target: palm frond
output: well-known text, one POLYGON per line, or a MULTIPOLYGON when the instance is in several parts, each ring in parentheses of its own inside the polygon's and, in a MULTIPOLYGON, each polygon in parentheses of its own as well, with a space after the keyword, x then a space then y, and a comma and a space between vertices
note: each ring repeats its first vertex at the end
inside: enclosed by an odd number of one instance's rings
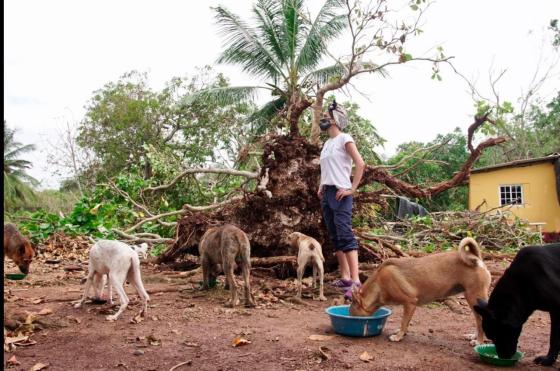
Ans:
POLYGON ((265 132, 271 121, 285 106, 286 102, 286 97, 283 96, 267 103, 249 117, 249 122, 253 125, 253 130, 257 136, 265 132))
POLYGON ((327 0, 317 15, 310 29, 304 44, 299 53, 297 63, 298 69, 303 72, 315 68, 319 63, 322 57, 325 53, 327 49, 327 42, 339 35, 344 30, 347 25, 347 17, 343 14, 338 14, 337 10, 343 6, 344 2, 340 0, 327 0))
POLYGON ((303 4, 302 0, 283 0, 282 5, 284 28, 284 39, 286 51, 290 61, 295 62, 298 45, 298 36, 302 22, 301 13, 303 4))
POLYGON ((303 84, 316 84, 323 85, 329 82, 333 79, 340 78, 345 72, 345 67, 340 63, 336 63, 336 64, 316 70, 312 72, 305 76, 303 80, 303 84))
POLYGON ((264 44, 275 54, 275 56, 282 66, 287 62, 286 50, 283 48, 282 41, 282 25, 277 22, 282 19, 282 9, 279 5, 278 1, 270 0, 258 0, 256 5, 253 8, 253 12, 258 20, 260 21, 260 25, 257 29, 260 33, 264 44))
POLYGON ((11 147, 16 149, 11 150, 8 152, 6 152, 6 147, 4 150, 4 160, 9 159, 16 158, 22 154, 28 153, 33 151, 37 148, 34 144, 20 145, 22 144, 13 141, 11 147))
POLYGON ((18 202, 34 199, 35 195, 32 188, 17 177, 13 175, 4 172, 4 183, 3 187, 4 197, 4 206, 9 205, 16 205, 18 202))
POLYGON ((284 76, 280 64, 270 52, 266 48, 251 28, 237 16, 226 9, 222 7, 213 8, 217 12, 215 17, 220 27, 222 33, 227 37, 226 42, 227 47, 218 59, 217 63, 227 63, 238 64, 242 66, 243 71, 271 78, 275 80, 284 76))
POLYGON ((182 105, 189 105, 194 102, 202 100, 215 102, 220 105, 229 105, 238 103, 243 101, 255 99, 258 89, 269 89, 265 87, 255 86, 242 86, 240 87, 224 87, 205 89, 189 95, 182 100, 182 105))
MULTIPOLYGON (((336 63, 336 64, 319 69, 318 69, 307 74, 302 80, 302 85, 306 85, 315 84, 323 85, 333 80, 335 80, 343 76, 347 70, 347 66, 346 66, 341 63, 336 63)), ((371 72, 379 73, 383 78, 389 77, 388 72, 383 68, 377 68, 371 63, 361 62, 361 68, 366 69, 375 69, 371 72)))

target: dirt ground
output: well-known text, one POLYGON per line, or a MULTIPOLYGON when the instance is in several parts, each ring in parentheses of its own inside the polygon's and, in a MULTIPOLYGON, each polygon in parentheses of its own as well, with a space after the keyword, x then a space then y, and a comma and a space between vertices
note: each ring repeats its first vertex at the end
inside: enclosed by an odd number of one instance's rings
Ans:
MULTIPOLYGON (((107 322, 104 317, 117 309, 106 304, 96 305, 87 302, 81 309, 73 309, 72 302, 80 297, 84 286, 79 283, 87 268, 85 261, 77 264, 84 270, 64 271, 72 262, 53 264, 35 261, 29 276, 23 281, 4 280, 4 305, 5 325, 14 328, 16 319, 24 323, 19 330, 30 337, 4 353, 4 369, 27 370, 39 363, 48 365, 48 370, 169 370, 181 363, 175 370, 341 370, 345 369, 406 370, 472 370, 493 369, 479 361, 463 334, 474 333, 474 320, 463 298, 458 295, 456 305, 433 304, 417 309, 407 335, 401 343, 388 342, 387 336, 398 328, 402 312, 401 307, 395 305, 381 336, 369 338, 351 338, 335 335, 324 310, 341 295, 327 289, 328 302, 317 302, 308 298, 300 302, 290 300, 296 288, 293 280, 278 281, 255 269, 251 279, 258 306, 251 309, 240 307, 230 309, 223 306, 228 294, 223 288, 223 282, 209 292, 199 292, 200 274, 190 276, 187 272, 161 271, 159 267, 148 264, 142 265, 144 283, 151 297, 147 319, 137 323, 131 323, 140 307, 136 294, 130 286, 126 287, 132 302, 117 322, 107 322), (237 337, 248 340, 248 344, 234 347, 231 342, 237 337), (329 339, 318 341, 310 339, 310 335, 333 335, 329 339), (365 351, 373 358, 368 362, 361 361, 360 357, 365 351), (7 362, 14 354, 16 362, 7 362)), ((537 312, 533 314, 524 328, 518 347, 526 354, 516 369, 542 369, 532 363, 534 356, 547 352, 550 326, 548 313, 537 312)), ((509 261, 496 258, 486 261, 494 280, 500 276, 509 261)), ((17 268, 7 260, 4 264, 5 272, 16 272, 17 268)), ((8 336, 15 335, 8 329, 8 336)))

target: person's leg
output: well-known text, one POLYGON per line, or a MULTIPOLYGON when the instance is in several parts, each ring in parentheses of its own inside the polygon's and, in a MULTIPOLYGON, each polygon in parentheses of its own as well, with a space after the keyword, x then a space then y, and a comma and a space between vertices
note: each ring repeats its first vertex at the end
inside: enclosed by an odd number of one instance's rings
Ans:
POLYGON ((332 284, 336 287, 340 287, 344 288, 349 287, 352 283, 350 277, 350 272, 345 254, 341 251, 338 251, 338 240, 335 223, 334 222, 334 212, 331 205, 336 205, 337 202, 335 198, 336 190, 330 187, 325 187, 321 203, 323 219, 328 231, 329 236, 336 251, 336 255, 339 265, 339 270, 341 279, 337 280, 332 284))
POLYGON ((336 255, 338 262, 339 266, 339 270, 341 278, 344 281, 349 281, 351 278, 351 271, 348 262, 347 257, 345 253, 339 250, 340 251, 336 251, 336 255))
POLYGON ((345 258, 349 271, 350 276, 353 282, 357 282, 358 283, 360 282, 359 275, 359 271, 358 250, 354 249, 344 252, 345 258))
MULTIPOLYGON (((343 252, 344 259, 354 286, 360 286, 358 262, 358 245, 352 230, 352 204, 353 200, 351 196, 348 196, 339 201, 336 207, 333 206, 334 222, 338 239, 338 244, 337 249, 343 252)), ((351 295, 351 286, 345 294, 345 298, 351 295)))

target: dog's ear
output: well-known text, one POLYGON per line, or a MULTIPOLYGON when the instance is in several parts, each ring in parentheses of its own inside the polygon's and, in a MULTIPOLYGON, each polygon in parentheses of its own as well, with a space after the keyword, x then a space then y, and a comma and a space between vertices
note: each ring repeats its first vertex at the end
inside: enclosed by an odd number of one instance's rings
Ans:
POLYGON ((25 244, 21 244, 19 247, 19 252, 21 255, 25 255, 26 251, 26 246, 25 244))
POLYGON ((479 298, 477 300, 477 304, 474 305, 473 308, 477 313, 483 317, 492 317, 492 314, 487 307, 488 303, 484 300, 479 298))

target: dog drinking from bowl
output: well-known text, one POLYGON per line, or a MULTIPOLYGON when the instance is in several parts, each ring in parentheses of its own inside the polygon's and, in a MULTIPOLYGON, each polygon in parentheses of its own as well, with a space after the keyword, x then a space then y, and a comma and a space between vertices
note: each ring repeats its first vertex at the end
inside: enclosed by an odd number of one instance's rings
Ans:
POLYGON ((389 337, 390 341, 401 341, 406 334, 409 323, 417 306, 425 304, 463 292, 475 318, 477 333, 471 337, 471 346, 483 342, 484 334, 482 330, 481 317, 474 311, 473 307, 479 298, 486 300, 491 280, 491 276, 482 260, 479 247, 474 239, 467 237, 460 242, 458 250, 428 255, 420 258, 402 258, 386 259, 368 279, 361 288, 354 290, 352 294, 352 303, 349 311, 352 316, 363 316, 370 315, 383 305, 392 304, 404 305, 403 316, 399 331, 389 337))

